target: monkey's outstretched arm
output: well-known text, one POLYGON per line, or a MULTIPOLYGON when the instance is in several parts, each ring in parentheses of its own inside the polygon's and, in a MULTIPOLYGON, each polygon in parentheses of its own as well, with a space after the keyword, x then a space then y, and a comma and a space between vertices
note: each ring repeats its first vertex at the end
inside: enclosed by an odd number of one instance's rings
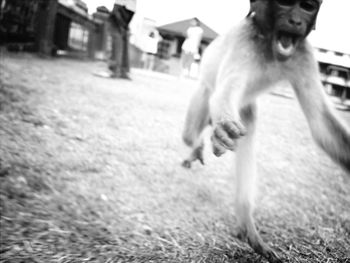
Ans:
POLYGON ((246 130, 241 120, 240 113, 240 109, 243 104, 242 102, 246 100, 245 96, 247 87, 245 78, 246 74, 237 72, 229 75, 230 77, 221 81, 217 84, 217 88, 210 99, 210 114, 213 126, 213 132, 212 141, 214 154, 218 156, 222 155, 227 150, 235 150, 236 146, 236 140, 246 134, 246 130))
POLYGON ((341 165, 350 175, 350 130, 336 115, 332 106, 325 93, 321 82, 319 79, 318 74, 312 74, 316 76, 309 76, 302 78, 293 84, 294 89, 300 104, 309 124, 313 137, 318 144, 333 160, 341 165))

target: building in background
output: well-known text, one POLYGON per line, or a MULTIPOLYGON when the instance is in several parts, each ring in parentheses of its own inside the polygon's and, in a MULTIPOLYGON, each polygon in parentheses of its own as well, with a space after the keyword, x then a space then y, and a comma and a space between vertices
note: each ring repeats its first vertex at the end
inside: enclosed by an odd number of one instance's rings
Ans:
MULTIPOLYGON (((111 38, 108 25, 109 12, 112 7, 99 7, 91 16, 86 5, 83 0, 0 0, 0 44, 5 45, 11 50, 17 50, 38 51, 46 55, 57 54, 77 55, 94 59, 108 59, 111 48, 111 38)), ((159 43, 155 57, 153 70, 173 74, 178 74, 180 67, 181 46, 186 36, 186 31, 192 18, 164 25, 157 26, 156 21, 143 16, 142 13, 138 14, 136 9, 136 13, 130 25, 130 64, 134 67, 143 67, 144 62, 141 57, 145 52, 147 44, 145 40, 152 32, 159 32, 162 39, 159 43)), ((218 34, 201 21, 204 32, 203 40, 200 47, 202 51, 218 34)))
MULTIPOLYGON (((180 75, 181 69, 180 62, 180 58, 182 50, 181 47, 186 38, 187 30, 190 26, 194 18, 189 18, 189 19, 178 21, 171 23, 159 26, 157 28, 162 37, 162 40, 159 45, 159 51, 158 49, 159 56, 168 69, 169 73, 176 75, 180 75)), ((209 44, 218 36, 218 33, 216 32, 204 23, 197 18, 195 18, 199 20, 201 28, 203 29, 203 35, 199 51, 201 55, 209 44)), ((196 78, 196 73, 192 75, 196 78)), ((194 71, 197 72, 197 70, 194 71)))
MULTIPOLYGON (((161 47, 161 58, 168 58, 173 56, 176 57, 180 57, 181 53, 181 47, 186 38, 186 33, 191 24, 191 21, 195 18, 189 18, 189 19, 178 21, 171 23, 163 25, 157 27, 164 40, 163 41, 163 47, 161 47)), ((200 22, 201 27, 203 30, 203 35, 201 43, 201 47, 202 53, 210 42, 218 36, 218 33, 216 32, 204 23, 197 18, 200 22)))
POLYGON ((48 39, 52 40, 53 36, 53 31, 55 20, 55 15, 57 11, 57 0, 49 0, 45 1, 33 0, 24 1, 18 0, 1 0, 0 5, 0 44, 16 43, 20 43, 20 45, 13 45, 8 48, 15 50, 27 49, 28 50, 39 50, 45 53, 50 53, 52 45, 52 41, 47 41, 48 39))
POLYGON ((28 0, 24 1, 20 0, 1 0, 0 5, 0 44, 5 45, 11 50, 17 50, 38 51, 46 55, 55 54, 58 50, 87 52, 90 33, 95 31, 95 24, 88 13, 88 9, 85 3, 81 0, 28 0))
POLYGON ((93 38, 93 33, 95 30, 96 25, 91 17, 88 13, 88 9, 85 3, 81 0, 58 0, 58 8, 56 16, 54 39, 54 48, 59 51, 82 53, 83 54, 88 52, 89 44, 89 38, 93 38))
POLYGON ((349 101, 350 99, 350 55, 342 52, 329 50, 323 48, 319 48, 315 47, 315 56, 319 63, 322 81, 326 89, 326 92, 330 95, 339 98, 341 103, 345 106, 350 107, 349 101))

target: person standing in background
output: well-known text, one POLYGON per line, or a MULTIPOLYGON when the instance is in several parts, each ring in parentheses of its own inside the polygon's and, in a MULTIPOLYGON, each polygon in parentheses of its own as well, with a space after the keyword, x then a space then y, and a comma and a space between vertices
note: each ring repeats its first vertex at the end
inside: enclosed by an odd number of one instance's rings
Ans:
POLYGON ((158 50, 158 44, 161 39, 162 39, 158 32, 159 31, 151 31, 148 36, 145 38, 144 43, 143 52, 144 50, 143 59, 143 67, 144 69, 153 70, 155 65, 155 61, 158 50))
POLYGON ((109 69, 111 72, 110 77, 115 78, 119 78, 130 79, 129 74, 130 67, 129 62, 129 24, 134 14, 136 7, 136 0, 115 0, 115 3, 109 19, 110 21, 110 29, 112 40, 112 45, 111 56, 109 64, 109 69))
POLYGON ((195 18, 191 21, 191 25, 187 30, 187 37, 184 42, 182 46, 181 65, 182 69, 181 70, 181 75, 184 76, 188 76, 190 75, 191 67, 196 58, 200 57, 199 50, 199 49, 203 34, 203 30, 200 26, 200 21, 196 18, 195 18))

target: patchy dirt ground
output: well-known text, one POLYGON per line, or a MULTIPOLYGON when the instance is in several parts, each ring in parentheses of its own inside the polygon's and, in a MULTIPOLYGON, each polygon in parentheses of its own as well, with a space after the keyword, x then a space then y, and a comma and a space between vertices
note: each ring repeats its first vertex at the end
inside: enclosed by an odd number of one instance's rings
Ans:
MULTIPOLYGON (((1 54, 0 69, 0 191, 1 233, 0 262, 266 262, 246 245, 233 237, 235 221, 232 209, 233 203, 234 176, 230 172, 230 155, 217 159, 206 150, 206 167, 196 164, 191 171, 183 169, 180 164, 187 151, 180 137, 185 112, 189 98, 195 87, 196 82, 134 69, 131 81, 104 79, 93 76, 92 72, 105 68, 103 63, 57 59, 42 59, 29 55, 1 54)), ((350 262, 350 182, 345 173, 329 160, 313 143, 304 118, 295 100, 266 94, 260 101, 258 136, 258 166, 260 177, 255 216, 262 236, 287 262, 350 262)), ((350 112, 339 113, 350 124, 350 112)))

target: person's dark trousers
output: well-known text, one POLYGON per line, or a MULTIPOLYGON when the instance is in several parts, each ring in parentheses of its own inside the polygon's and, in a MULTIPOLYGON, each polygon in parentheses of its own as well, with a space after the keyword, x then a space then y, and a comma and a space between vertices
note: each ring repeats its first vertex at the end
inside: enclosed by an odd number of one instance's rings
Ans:
POLYGON ((130 67, 129 52, 129 31, 127 30, 123 36, 124 54, 123 52, 122 63, 122 70, 127 73, 131 72, 130 71, 130 67))
POLYGON ((125 8, 125 6, 115 5, 114 6, 111 16, 111 25, 112 47, 111 62, 109 66, 110 70, 113 72, 112 76, 115 77, 130 78, 128 77, 129 67, 129 47, 128 26, 133 16, 134 12, 131 11, 125 8))
POLYGON ((126 77, 127 72, 123 68, 123 56, 124 58, 126 52, 125 47, 125 41, 122 39, 124 38, 122 34, 121 30, 116 30, 113 32, 111 32, 112 42, 112 49, 109 68, 113 73, 112 76, 115 77, 126 77))

